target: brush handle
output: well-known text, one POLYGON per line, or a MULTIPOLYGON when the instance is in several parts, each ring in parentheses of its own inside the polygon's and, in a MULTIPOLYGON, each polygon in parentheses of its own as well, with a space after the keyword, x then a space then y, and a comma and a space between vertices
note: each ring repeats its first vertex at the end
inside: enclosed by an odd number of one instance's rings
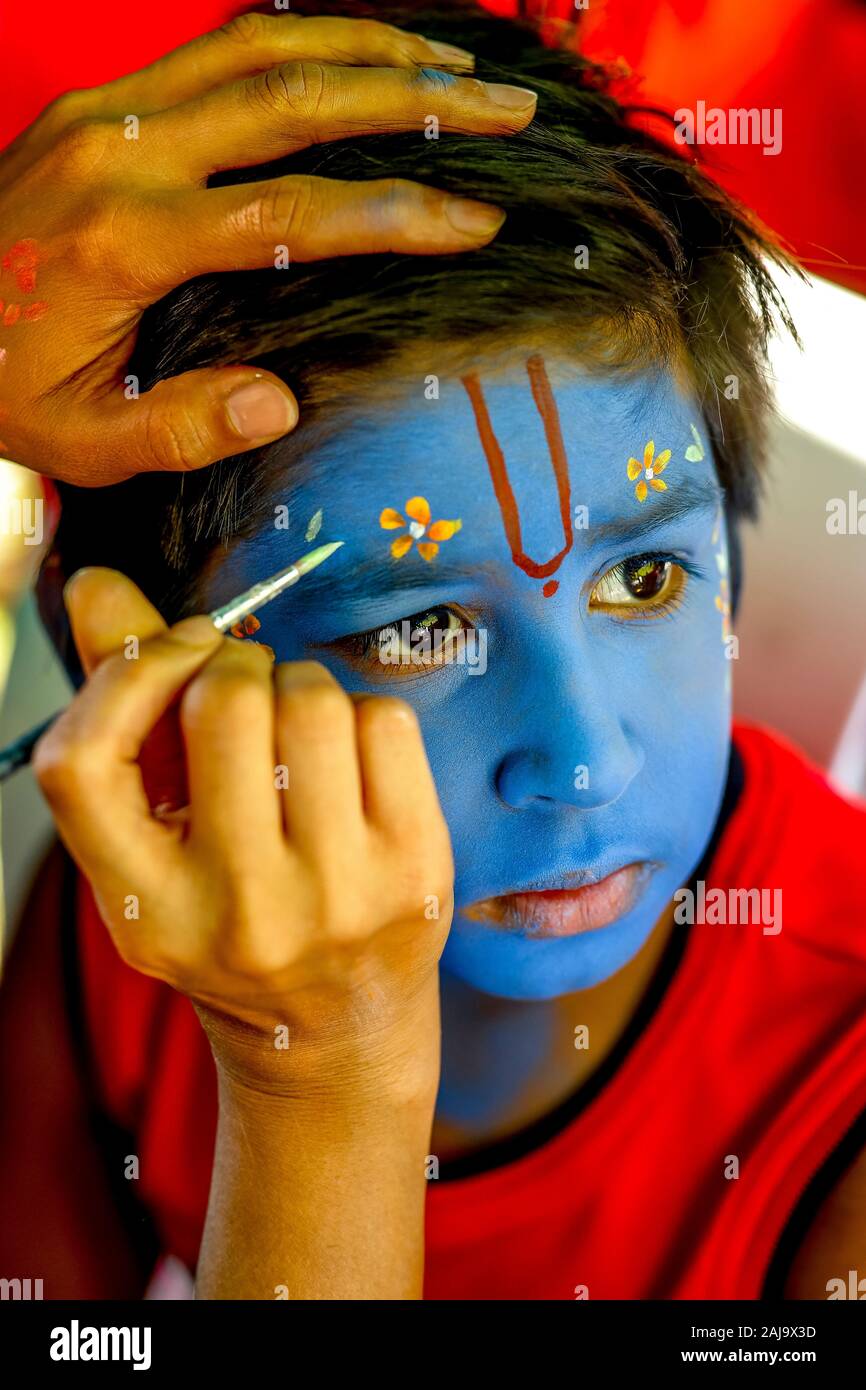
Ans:
MULTIPOLYGON (((140 762, 152 808, 167 804, 172 809, 185 806, 186 783, 182 741, 175 711, 171 717, 163 716, 144 745, 140 762)), ((228 631, 235 623, 271 601, 329 558, 345 542, 340 541, 323 544, 268 579, 260 582, 209 615, 218 632, 228 631)), ((29 763, 36 743, 59 715, 55 714, 0 751, 0 783, 21 767, 29 763)))
MULTIPOLYGON (((175 703, 161 717, 143 745, 139 759, 145 789, 151 808, 165 812, 180 809, 188 803, 184 747, 175 703)), ((30 762, 36 744, 59 716, 59 712, 51 716, 0 751, 0 783, 30 762)))
POLYGON ((15 771, 29 763, 35 746, 38 741, 60 715, 55 713, 0 751, 0 783, 13 774, 15 771))

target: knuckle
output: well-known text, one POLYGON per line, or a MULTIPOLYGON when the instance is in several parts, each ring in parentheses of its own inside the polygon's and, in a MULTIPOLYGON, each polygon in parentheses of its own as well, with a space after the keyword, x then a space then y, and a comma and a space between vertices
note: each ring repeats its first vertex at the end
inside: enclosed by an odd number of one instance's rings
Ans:
POLYGON ((313 122, 321 115, 330 96, 333 79, 324 65, 313 62, 291 62, 274 67, 253 80, 253 91, 264 104, 270 113, 294 115, 313 122))
POLYGON ((336 687, 324 683, 320 685, 291 688, 283 693, 280 704, 280 719, 287 724, 301 727, 308 731, 320 728, 326 730, 334 726, 348 723, 351 716, 351 703, 343 691, 336 687))
POLYGON ((374 732, 386 730, 393 734, 401 730, 410 733, 420 733, 420 727, 415 710, 408 702, 399 697, 389 696, 377 696, 363 700, 358 707, 358 719, 368 731, 374 732))
POLYGON ((70 89, 52 100, 43 110, 40 117, 40 124, 46 130, 58 133, 73 123, 85 119, 90 111, 92 103, 92 92, 87 89, 70 89))
POLYGON ((119 123, 92 117, 86 117, 75 121, 65 127, 58 139, 56 150, 63 171, 78 176, 90 173, 106 162, 118 139, 119 123))
POLYGON ((73 229, 74 248, 77 254, 85 263, 98 265, 103 270, 107 264, 117 267, 129 262, 130 256, 129 246, 134 244, 134 239, 129 234, 131 222, 127 215, 127 199, 118 192, 109 198, 102 189, 99 196, 86 195, 76 211, 73 229))
POLYGON ((34 751, 31 761, 31 766, 37 781, 47 799, 51 802, 60 791, 66 788, 66 759, 63 745, 56 733, 39 741, 34 751))
POLYGON ((308 230, 313 218, 316 195, 312 180, 303 176, 297 176, 279 182, 260 196, 253 205, 252 212, 258 236, 267 244, 289 235, 296 234, 304 227, 308 230))
POLYGON ((380 181, 380 196, 383 206, 387 213, 396 216, 406 209, 412 202, 417 200, 417 186, 410 180, 398 177, 389 177, 380 181))
POLYGON ((185 731, 193 732, 201 727, 224 726, 260 718, 263 695, 261 676, 263 669, 267 664, 267 657, 251 645, 236 656, 226 657, 225 651, 211 660, 186 688, 180 703, 180 722, 185 731))
POLYGON ((155 400, 146 418, 144 434, 144 451, 148 468, 162 471, 181 472, 194 468, 207 451, 207 441, 202 435, 193 415, 160 408, 155 400))
POLYGON ((307 118, 314 120, 324 112, 330 104, 332 93, 332 79, 329 75, 329 70, 322 64, 311 62, 297 64, 297 82, 300 93, 301 110, 307 118))
POLYGON ((99 749, 95 743, 81 739, 72 739, 55 730, 37 745, 32 761, 33 770, 39 785, 50 805, 61 805, 80 800, 97 779, 101 765, 99 749))
POLYGON ((413 70, 408 71, 406 77, 407 86, 410 92, 418 90, 423 96, 451 96, 454 92, 456 84, 453 76, 431 66, 420 66, 413 70))
POLYGON ((383 37, 395 42, 400 38, 406 37, 395 26, 368 18, 362 18, 354 21, 353 28, 359 39, 362 46, 373 46, 381 42, 383 37))
POLYGON ((267 37, 269 28, 269 16, 253 11, 244 11, 213 33, 213 38, 226 40, 245 46, 254 46, 267 37))

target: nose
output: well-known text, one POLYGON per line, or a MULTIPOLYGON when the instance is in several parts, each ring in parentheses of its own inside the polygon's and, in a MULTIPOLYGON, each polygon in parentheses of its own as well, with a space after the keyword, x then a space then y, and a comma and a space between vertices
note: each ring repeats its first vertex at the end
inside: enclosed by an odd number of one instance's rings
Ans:
POLYGON ((640 708, 637 698, 626 689, 625 673, 605 672, 582 642, 580 651, 572 641, 568 653, 546 660, 539 670, 538 652, 523 668, 529 674, 522 690, 512 693, 513 705, 528 712, 518 720, 504 721, 511 730, 510 745, 496 769, 495 780, 498 797, 512 809, 566 804, 588 810, 616 803, 640 771, 645 761, 639 726, 640 708))

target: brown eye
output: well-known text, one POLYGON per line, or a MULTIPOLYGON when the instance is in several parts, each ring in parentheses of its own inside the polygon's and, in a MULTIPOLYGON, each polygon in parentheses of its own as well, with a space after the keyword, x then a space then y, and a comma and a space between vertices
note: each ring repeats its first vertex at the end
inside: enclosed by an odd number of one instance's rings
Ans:
POLYGON ((627 564, 625 568, 625 581, 631 593, 638 599, 650 599, 658 597, 663 592, 668 581, 672 565, 670 561, 650 559, 631 566, 627 564))
POLYGON ((417 612, 387 626, 350 636, 332 645, 343 651, 350 661, 370 679, 383 681, 424 675, 449 663, 459 649, 457 644, 473 626, 473 618, 456 605, 441 605, 417 612))
POLYGON ((628 558, 605 573, 596 583, 590 596, 589 608, 600 609, 625 618, 661 616, 677 606, 683 595, 688 579, 687 571, 673 559, 665 556, 642 555, 628 558))

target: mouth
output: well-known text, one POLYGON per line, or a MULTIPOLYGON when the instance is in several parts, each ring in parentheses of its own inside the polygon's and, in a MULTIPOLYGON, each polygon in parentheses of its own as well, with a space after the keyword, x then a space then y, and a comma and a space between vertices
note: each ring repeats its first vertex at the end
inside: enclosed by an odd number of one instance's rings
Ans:
MULTIPOLYGON (((581 886, 517 892, 484 900, 463 909, 462 915, 471 920, 485 923, 496 928, 530 937, 547 939, 571 937, 610 925, 628 913, 640 897, 655 866, 646 862, 633 862, 595 881, 584 882, 581 886)), ((585 874, 574 877, 590 877, 585 874)))

